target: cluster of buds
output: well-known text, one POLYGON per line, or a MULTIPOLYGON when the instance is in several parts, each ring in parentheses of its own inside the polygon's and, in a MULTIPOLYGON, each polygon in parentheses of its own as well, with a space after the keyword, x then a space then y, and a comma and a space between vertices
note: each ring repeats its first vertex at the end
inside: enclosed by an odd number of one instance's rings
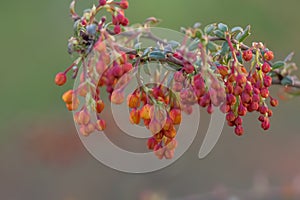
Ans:
POLYGON ((180 125, 181 121, 181 110, 178 103, 177 98, 169 89, 161 85, 157 84, 151 84, 153 85, 148 85, 146 90, 142 88, 135 90, 132 94, 128 95, 127 100, 127 104, 130 109, 130 114, 129 119, 132 124, 142 124, 152 133, 152 137, 148 139, 147 145, 149 149, 154 151, 156 156, 161 160, 164 156, 167 160, 173 158, 175 149, 177 144, 175 138, 177 133, 176 129, 176 125, 180 125))
POLYGON ((218 66, 217 70, 221 75, 226 87, 226 104, 222 104, 221 110, 226 114, 226 118, 228 125, 235 128, 235 133, 240 136, 244 134, 243 121, 242 117, 246 115, 249 112, 260 112, 259 121, 261 122, 261 126, 264 130, 268 130, 270 127, 270 121, 269 119, 272 115, 272 111, 267 104, 267 99, 270 98, 270 105, 274 107, 278 105, 278 101, 270 96, 269 88, 272 84, 272 77, 268 75, 272 69, 268 62, 272 60, 274 56, 272 51, 259 49, 250 49, 243 52, 242 56, 245 62, 253 61, 253 52, 255 52, 256 60, 252 63, 253 68, 249 71, 243 66, 230 66, 232 67, 224 66, 218 66), (259 54, 262 54, 262 60, 259 59, 259 54))

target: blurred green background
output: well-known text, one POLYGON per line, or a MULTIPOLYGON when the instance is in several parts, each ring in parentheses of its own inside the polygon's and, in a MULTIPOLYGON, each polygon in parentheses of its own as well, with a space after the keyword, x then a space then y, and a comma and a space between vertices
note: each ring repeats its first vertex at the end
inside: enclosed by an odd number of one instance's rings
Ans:
MULTIPOLYGON (((194 195, 195 199, 200 199, 197 195, 212 192, 226 194, 226 188, 245 190, 253 189, 253 179, 260 182, 262 190, 267 186, 278 188, 275 192, 288 196, 276 199, 292 199, 295 195, 295 188, 300 187, 298 175, 300 175, 300 135, 299 117, 300 109, 300 98, 282 102, 272 119, 272 129, 267 133, 262 133, 254 115, 247 118, 246 127, 248 134, 242 138, 235 137, 231 129, 226 128, 217 146, 209 157, 199 161, 196 156, 200 142, 194 143, 185 156, 173 165, 162 171, 144 175, 132 175, 120 173, 103 166, 89 155, 82 147, 73 124, 71 113, 67 112, 60 96, 66 89, 73 87, 71 83, 62 88, 55 86, 53 80, 56 73, 66 68, 74 59, 67 54, 67 40, 72 34, 72 22, 68 13, 70 1, 53 0, 49 1, 0 1, 0 20, 1 24, 0 51, 1 64, 0 83, 1 98, 0 131, 0 199, 61 199, 65 200, 104 199, 182 199, 186 196, 194 195)), ((283 59, 291 50, 296 53, 294 59, 296 63, 300 63, 300 41, 299 37, 300 27, 300 2, 296 0, 277 1, 269 0, 254 0, 250 1, 232 0, 174 0, 170 1, 152 0, 131 0, 127 15, 132 23, 142 22, 147 17, 154 16, 162 20, 161 27, 179 30, 181 26, 191 26, 196 22, 200 22, 204 25, 214 22, 223 22, 232 26, 239 25, 244 27, 251 23, 253 36, 247 41, 262 41, 275 52, 276 58, 283 59)), ((78 11, 90 6, 97 1, 88 0, 78 0, 78 11)), ((274 87, 273 92, 275 97, 279 87, 274 87)))

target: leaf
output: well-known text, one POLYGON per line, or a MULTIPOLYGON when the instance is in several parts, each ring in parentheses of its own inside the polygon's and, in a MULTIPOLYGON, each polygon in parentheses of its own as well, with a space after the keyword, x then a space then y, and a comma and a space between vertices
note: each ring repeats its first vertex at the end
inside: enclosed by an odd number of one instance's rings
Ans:
POLYGON ((165 59, 165 54, 160 51, 154 51, 150 53, 149 54, 149 58, 156 59, 157 60, 161 59, 165 59))
POLYGON ((274 70, 276 69, 283 68, 285 66, 285 62, 282 61, 278 61, 276 62, 272 65, 272 69, 274 70))
POLYGON ((193 28, 197 29, 198 27, 199 29, 201 25, 202 24, 198 22, 194 24, 193 28))
POLYGON ((284 60, 285 62, 289 62, 292 61, 293 55, 294 57, 294 52, 291 52, 284 60))
POLYGON ((151 74, 149 66, 149 62, 147 62, 144 66, 143 68, 145 73, 146 74, 150 76, 151 76, 151 74))
POLYGON ((293 85, 293 81, 291 77, 289 76, 284 77, 281 81, 281 84, 284 86, 293 85))
POLYGON ((224 32, 223 32, 219 30, 215 30, 214 33, 217 37, 221 38, 225 38, 225 36, 224 32))
POLYGON ((197 49, 198 49, 200 40, 198 39, 196 39, 192 41, 188 48, 190 50, 188 51, 193 51, 197 49))
POLYGON ((203 34, 202 30, 198 29, 196 32, 195 37, 200 39, 201 37, 202 39, 203 34))
POLYGON ((239 53, 237 56, 238 62, 242 64, 243 63, 242 52, 240 50, 239 53))
POLYGON ((239 42, 243 42, 247 37, 251 35, 250 30, 250 25, 248 25, 245 30, 237 35, 236 38, 239 42))
POLYGON ((225 56, 228 51, 229 53, 229 48, 230 50, 228 43, 229 42, 224 42, 222 46, 222 48, 220 54, 223 56, 225 56))
POLYGON ((142 56, 143 57, 147 56, 151 49, 150 47, 149 47, 145 49, 142 56))
POLYGON ((233 27, 231 30, 232 33, 237 32, 244 32, 243 28, 242 28, 238 26, 237 27, 233 27))
POLYGON ((228 26, 226 24, 220 23, 218 25, 218 29, 222 31, 223 32, 227 32, 228 30, 228 26))
POLYGON ((218 45, 211 41, 209 41, 207 45, 207 48, 211 51, 213 52, 218 51, 218 45))
POLYGON ((213 32, 216 28, 216 24, 215 23, 207 25, 204 29, 204 32, 208 35, 212 33, 212 30, 213 32))

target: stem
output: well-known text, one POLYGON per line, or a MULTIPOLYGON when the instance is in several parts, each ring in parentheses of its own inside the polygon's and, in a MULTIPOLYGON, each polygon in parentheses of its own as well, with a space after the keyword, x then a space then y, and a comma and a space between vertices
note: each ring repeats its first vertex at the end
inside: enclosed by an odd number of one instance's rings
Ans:
POLYGON ((65 74, 69 72, 72 68, 80 63, 83 59, 84 58, 80 57, 74 61, 64 72, 65 74))
POLYGON ((231 39, 231 36, 228 34, 226 37, 226 39, 228 43, 229 47, 233 57, 234 61, 233 61, 231 70, 232 74, 234 73, 236 64, 238 62, 237 59, 235 51, 235 47, 234 49, 231 39))

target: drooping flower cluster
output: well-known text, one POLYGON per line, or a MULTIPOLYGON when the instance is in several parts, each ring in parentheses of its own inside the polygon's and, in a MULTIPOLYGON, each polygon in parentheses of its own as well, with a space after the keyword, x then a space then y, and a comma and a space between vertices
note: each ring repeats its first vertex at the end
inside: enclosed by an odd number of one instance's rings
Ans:
POLYGON ((187 114, 192 114, 194 104, 205 108, 210 115, 218 108, 226 115, 226 119, 229 126, 234 127, 235 134, 240 136, 245 133, 243 126, 243 117, 248 113, 255 112, 259 113, 258 119, 263 129, 267 131, 270 127, 270 117, 274 114, 270 108, 278 106, 278 101, 270 95, 269 87, 275 82, 285 86, 294 85, 297 80, 289 75, 294 69, 295 65, 289 63, 290 59, 273 63, 274 54, 261 43, 253 43, 251 47, 246 46, 243 42, 250 34, 250 28, 243 29, 239 27, 235 27, 230 30, 227 25, 221 23, 208 25, 202 31, 198 25, 184 30, 185 37, 182 42, 170 41, 158 37, 151 32, 150 24, 158 22, 155 18, 148 18, 144 23, 133 28, 127 27, 129 23, 123 12, 128 8, 128 0, 121 0, 120 2, 100 0, 98 5, 84 12, 81 18, 74 10, 75 2, 71 3, 71 13, 74 20, 75 35, 70 38, 68 47, 69 53, 78 53, 79 57, 63 72, 59 72, 55 78, 55 83, 60 86, 64 85, 67 80, 67 73, 73 71, 72 78, 78 78, 78 83, 75 88, 64 93, 62 98, 69 110, 74 112, 74 119, 82 135, 87 136, 96 131, 103 131, 108 124, 102 116, 107 95, 111 103, 120 104, 127 100, 127 105, 129 109, 129 122, 136 125, 144 125, 150 133, 147 143, 148 148, 154 151, 157 157, 169 159, 173 157, 177 143, 175 139, 182 117, 182 111, 187 114), (100 21, 96 21, 96 13, 105 8, 112 16, 112 22, 108 22, 103 16, 100 21), (161 80, 163 73, 160 67, 153 74, 146 66, 150 63, 156 63, 167 71, 161 80), (146 74, 154 79, 156 83, 144 84, 142 76, 140 72, 143 67, 146 74), (136 78, 136 89, 126 97, 125 89, 136 78), (147 38, 155 42, 156 46, 143 47, 140 38, 147 38), (127 31, 124 35, 120 34, 123 30, 127 31))

